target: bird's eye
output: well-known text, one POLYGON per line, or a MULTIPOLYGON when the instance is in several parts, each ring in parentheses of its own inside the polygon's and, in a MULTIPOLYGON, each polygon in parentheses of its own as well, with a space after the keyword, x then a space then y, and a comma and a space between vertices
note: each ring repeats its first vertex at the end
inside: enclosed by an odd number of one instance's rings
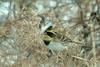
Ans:
POLYGON ((47 35, 51 37, 51 38, 57 36, 52 32, 47 32, 47 35))
POLYGON ((53 30, 52 31, 52 26, 48 27, 48 28, 45 32, 47 35, 51 37, 51 38, 56 36, 53 30))

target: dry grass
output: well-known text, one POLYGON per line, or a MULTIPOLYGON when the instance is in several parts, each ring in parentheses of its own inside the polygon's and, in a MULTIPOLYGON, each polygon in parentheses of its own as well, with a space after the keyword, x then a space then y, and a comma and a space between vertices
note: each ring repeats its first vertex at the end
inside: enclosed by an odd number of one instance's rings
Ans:
MULTIPOLYGON (((39 34, 39 30, 38 25, 39 27, 40 18, 33 13, 33 14, 26 11, 24 14, 23 12, 24 18, 22 18, 22 19, 11 22, 10 22, 6 25, 5 26, 3 32, 1 31, 2 39, 5 36, 13 35, 14 34, 13 38, 14 36, 16 39, 15 44, 13 45, 19 49, 20 53, 18 58, 16 62, 12 65, 9 66, 12 67, 43 67, 41 66, 48 67, 46 66, 55 67, 82 67, 82 66, 85 67, 90 67, 91 64, 91 67, 93 67, 93 65, 95 61, 93 60, 94 59, 90 60, 85 57, 85 58, 80 55, 81 49, 80 49, 81 44, 76 44, 76 45, 75 47, 75 43, 69 43, 71 46, 67 49, 69 50, 63 50, 65 51, 61 52, 61 55, 57 56, 56 54, 51 56, 52 57, 48 57, 48 50, 43 45, 42 41, 40 37, 41 35, 39 34), (12 28, 16 30, 15 33, 12 33, 12 28), (7 32, 9 32, 9 34, 4 34, 7 32)), ((59 30, 58 31, 62 33, 66 31, 67 33, 65 34, 74 40, 73 38, 77 37, 76 36, 73 32, 74 31, 70 31, 73 29, 65 28, 66 29, 62 28, 59 29, 56 27, 55 29, 57 29, 59 30)), ((95 60, 97 61, 96 65, 99 61, 95 60)), ((6 65, 2 66, 5 67, 5 66, 6 65)), ((0 29, 2 30, 2 28, 0 29)), ((9 49, 8 50, 9 52, 9 49)))
MULTIPOLYGON (((95 25, 91 27, 90 33, 89 37, 91 38, 89 42, 93 44, 91 45, 89 45, 89 43, 86 42, 84 38, 83 39, 84 34, 82 33, 83 27, 82 22, 83 22, 82 18, 81 14, 80 16, 78 11, 78 17, 81 17, 81 18, 75 20, 80 21, 72 25, 68 27, 65 27, 61 26, 60 21, 58 18, 54 19, 55 15, 54 9, 53 11, 45 11, 43 15, 47 16, 49 19, 53 21, 53 29, 60 33, 61 34, 68 37, 69 38, 73 41, 75 42, 68 42, 68 49, 63 51, 59 53, 57 52, 53 52, 56 54, 49 56, 49 52, 42 41, 40 31, 39 26, 41 19, 41 18, 37 16, 37 14, 29 9, 21 12, 20 18, 17 19, 13 21, 7 23, 4 27, 0 27, 0 62, 0 67, 100 67, 100 48, 95 48, 96 43, 95 42, 95 38, 97 37, 93 36, 100 30, 92 32, 95 28, 94 27, 95 25), (87 43, 89 46, 90 50, 86 50, 88 49, 88 46, 85 45, 84 53, 82 53, 82 46, 84 46, 84 43, 87 43), (76 30, 80 28, 82 28, 81 31, 78 31, 76 30), (74 43, 77 42, 79 43, 74 43), (90 47, 92 46, 93 48, 90 47), (3 47, 4 49, 1 48, 3 47), (10 62, 13 61, 12 63, 10 62), (92 39, 92 42, 91 40, 92 39), (94 50, 91 50, 92 49, 94 50)), ((71 21, 70 23, 72 23, 71 21)))

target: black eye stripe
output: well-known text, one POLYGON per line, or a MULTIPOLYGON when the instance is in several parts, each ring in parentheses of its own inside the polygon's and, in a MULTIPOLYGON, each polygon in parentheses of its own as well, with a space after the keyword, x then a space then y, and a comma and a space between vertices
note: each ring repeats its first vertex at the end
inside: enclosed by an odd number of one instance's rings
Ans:
POLYGON ((48 27, 46 31, 45 30, 46 35, 50 36, 51 38, 54 37, 55 37, 55 36, 54 32, 49 32, 49 30, 52 30, 52 26, 51 26, 49 27, 48 27))
POLYGON ((54 33, 50 32, 46 32, 48 36, 52 37, 51 38, 56 36, 54 33))

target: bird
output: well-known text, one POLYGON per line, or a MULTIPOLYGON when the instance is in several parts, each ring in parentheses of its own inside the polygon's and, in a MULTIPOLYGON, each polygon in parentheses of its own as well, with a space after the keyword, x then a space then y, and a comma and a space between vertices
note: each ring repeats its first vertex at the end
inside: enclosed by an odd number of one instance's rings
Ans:
POLYGON ((60 43, 62 42, 58 39, 57 39, 56 35, 57 37, 56 32, 55 33, 53 29, 53 25, 52 21, 47 19, 46 17, 39 15, 39 17, 41 17, 40 25, 39 25, 41 36, 42 42, 43 40, 45 47, 46 45, 46 48, 50 50, 50 52, 54 53, 52 52, 55 51, 59 51, 57 52, 62 51, 66 48, 65 47, 63 43, 60 43), (62 44, 63 44, 63 45, 62 46, 62 44))
POLYGON ((40 23, 40 26, 41 38, 43 41, 45 45, 49 50, 54 51, 59 51, 57 52, 62 51, 64 51, 62 50, 68 49, 68 42, 73 42, 74 43, 81 44, 72 40, 67 36, 63 35, 62 33, 58 32, 53 29, 53 24, 51 20, 49 20, 43 16, 40 16, 42 19, 40 23))

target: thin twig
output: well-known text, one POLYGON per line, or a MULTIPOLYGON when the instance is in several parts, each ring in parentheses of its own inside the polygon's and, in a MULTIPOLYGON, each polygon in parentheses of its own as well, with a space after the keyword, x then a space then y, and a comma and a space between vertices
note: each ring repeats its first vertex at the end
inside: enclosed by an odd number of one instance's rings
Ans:
POLYGON ((84 61, 91 62, 89 60, 76 56, 71 56, 74 58, 84 61))
POLYGON ((93 46, 92 51, 93 49, 93 55, 95 63, 94 62, 95 66, 96 67, 97 67, 96 60, 96 50, 95 45, 96 47, 95 40, 95 32, 94 25, 92 21, 93 20, 90 21, 91 25, 90 23, 91 31, 92 43, 92 48, 93 46))

